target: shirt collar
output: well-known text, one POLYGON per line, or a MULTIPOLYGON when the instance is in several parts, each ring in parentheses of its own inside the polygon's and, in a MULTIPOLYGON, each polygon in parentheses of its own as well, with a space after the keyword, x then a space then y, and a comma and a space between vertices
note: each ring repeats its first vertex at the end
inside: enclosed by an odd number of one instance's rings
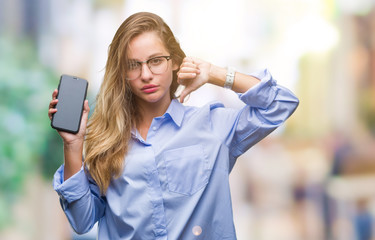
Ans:
MULTIPOLYGON (((168 108, 166 112, 163 116, 167 117, 168 116, 172 119, 175 124, 179 127, 181 126, 185 111, 184 110, 184 106, 176 99, 172 99, 171 103, 168 108)), ((139 138, 137 130, 133 128, 131 131, 132 136, 138 138, 139 138)))
POLYGON ((171 118, 178 127, 180 127, 181 126, 184 115, 184 106, 176 99, 172 99, 171 103, 166 112, 164 115, 165 116, 170 116, 171 118))

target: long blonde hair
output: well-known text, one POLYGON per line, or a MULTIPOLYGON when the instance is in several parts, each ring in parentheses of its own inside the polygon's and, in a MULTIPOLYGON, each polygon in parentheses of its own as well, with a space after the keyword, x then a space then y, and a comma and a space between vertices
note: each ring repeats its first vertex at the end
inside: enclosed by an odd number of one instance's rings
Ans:
MULTIPOLYGON (((132 92, 128 83, 125 79, 128 45, 131 40, 142 33, 152 31, 157 33, 172 57, 173 63, 180 65, 185 55, 168 25, 158 16, 152 13, 140 12, 131 16, 124 21, 117 31, 110 45, 104 78, 100 89, 96 99, 96 103, 94 111, 89 121, 85 143, 85 158, 84 163, 86 168, 99 187, 102 195, 106 192, 111 180, 121 175, 124 165, 124 158, 128 151, 131 137, 131 131, 135 126, 136 121, 138 117, 137 109, 132 92)), ((173 80, 170 89, 170 93, 171 99, 175 97, 175 93, 178 87, 177 70, 173 72, 173 80)))

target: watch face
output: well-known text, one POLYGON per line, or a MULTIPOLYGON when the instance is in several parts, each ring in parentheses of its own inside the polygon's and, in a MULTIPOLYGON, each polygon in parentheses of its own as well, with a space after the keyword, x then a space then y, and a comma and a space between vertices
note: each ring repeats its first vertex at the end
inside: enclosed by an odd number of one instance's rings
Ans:
POLYGON ((231 89, 233 85, 235 74, 235 69, 232 67, 228 67, 226 76, 226 80, 224 84, 224 88, 229 89, 231 89))

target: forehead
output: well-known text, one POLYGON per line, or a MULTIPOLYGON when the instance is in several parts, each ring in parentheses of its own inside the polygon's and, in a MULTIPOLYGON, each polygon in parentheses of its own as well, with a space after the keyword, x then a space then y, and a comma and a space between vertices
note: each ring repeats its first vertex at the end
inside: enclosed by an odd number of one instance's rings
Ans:
POLYGON ((127 51, 127 55, 128 59, 145 60, 146 60, 151 57, 162 54, 162 55, 167 54, 168 54, 168 52, 163 43, 160 37, 154 32, 145 32, 133 38, 129 43, 129 45, 127 51))

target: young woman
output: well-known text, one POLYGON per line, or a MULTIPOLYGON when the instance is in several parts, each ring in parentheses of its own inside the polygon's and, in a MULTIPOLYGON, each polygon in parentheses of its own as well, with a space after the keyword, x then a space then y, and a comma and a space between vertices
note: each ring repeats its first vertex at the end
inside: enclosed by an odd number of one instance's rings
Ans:
MULTIPOLYGON (((86 100, 80 130, 76 135, 60 132, 64 145, 64 164, 57 171, 54 177, 54 187, 59 195, 62 207, 73 229, 78 233, 86 233, 98 221, 98 239, 173 239, 236 239, 228 180, 230 172, 239 156, 279 126, 291 115, 298 105, 298 99, 288 90, 278 85, 267 70, 251 76, 216 66, 199 59, 186 57, 170 29, 159 16, 149 13, 137 13, 125 20, 116 33, 110 46, 104 79, 98 94, 94 112, 87 126, 89 107, 86 100), (181 103, 189 93, 207 83, 232 89, 246 105, 241 109, 229 109, 218 103, 206 105, 200 108, 184 106, 176 99, 175 92, 179 84, 186 86, 180 96, 181 103)), ((58 100, 55 89, 49 107, 49 117, 58 110, 54 108, 58 100)))

